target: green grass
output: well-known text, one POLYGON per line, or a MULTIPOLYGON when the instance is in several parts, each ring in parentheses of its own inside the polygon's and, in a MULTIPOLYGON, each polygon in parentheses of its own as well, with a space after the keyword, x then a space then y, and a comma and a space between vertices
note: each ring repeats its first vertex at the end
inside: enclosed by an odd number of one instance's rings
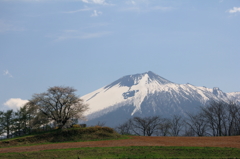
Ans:
POLYGON ((4 147, 21 146, 26 146, 40 144, 58 143, 61 142, 75 142, 88 141, 109 140, 120 139, 129 138, 125 136, 122 136, 114 131, 112 128, 106 127, 89 127, 87 128, 76 128, 60 130, 53 131, 34 135, 30 135, 23 137, 19 137, 11 139, 0 141, 0 148, 4 147))
POLYGON ((115 147, 93 148, 74 148, 70 149, 52 150, 47 150, 35 152, 10 153, 4 153, 0 154, 1 159, 7 158, 8 159, 12 159, 19 158, 17 159, 32 158, 42 158, 46 159, 50 158, 63 159, 67 158, 72 159, 76 159, 80 158, 82 159, 87 158, 85 159, 98 158, 240 158, 240 149, 234 148, 223 148, 201 147, 171 147, 151 146, 147 147, 147 146, 140 147, 136 146, 132 146, 130 147, 115 147))

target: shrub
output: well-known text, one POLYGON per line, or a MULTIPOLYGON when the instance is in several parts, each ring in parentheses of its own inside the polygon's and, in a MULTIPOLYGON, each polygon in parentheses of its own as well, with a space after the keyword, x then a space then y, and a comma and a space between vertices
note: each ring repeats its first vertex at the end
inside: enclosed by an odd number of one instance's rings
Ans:
POLYGON ((81 128, 81 126, 77 124, 76 124, 71 127, 73 128, 81 128))

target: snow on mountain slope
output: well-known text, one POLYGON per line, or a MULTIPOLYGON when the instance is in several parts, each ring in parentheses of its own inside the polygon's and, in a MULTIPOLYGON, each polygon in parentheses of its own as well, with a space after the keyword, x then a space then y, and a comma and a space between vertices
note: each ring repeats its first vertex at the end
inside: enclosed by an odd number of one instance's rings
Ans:
POLYGON ((212 89, 204 87, 198 87, 188 84, 176 84, 149 71, 145 73, 125 76, 108 85, 97 90, 82 97, 81 97, 85 102, 89 104, 90 109, 86 114, 89 120, 90 121, 99 120, 103 119, 109 121, 111 126, 115 125, 123 120, 132 116, 137 116, 159 115, 168 116, 172 114, 176 114, 185 115, 185 113, 193 112, 200 108, 198 107, 204 105, 211 99, 217 100, 221 100, 238 99, 240 102, 240 93, 226 93, 222 92, 219 88, 214 88, 212 89), (239 95, 238 98, 233 98, 237 95, 239 95))
POLYGON ((140 105, 144 99, 147 95, 156 91, 157 90, 161 90, 162 88, 161 86, 165 84, 171 83, 171 82, 159 76, 157 76, 151 72, 147 72, 149 73, 126 76, 108 85, 93 92, 82 97, 90 106, 90 110, 87 113, 89 114, 103 109, 116 104, 123 102, 129 102, 133 100, 134 104, 136 107, 136 109, 140 109, 140 105))
POLYGON ((229 99, 233 101, 238 101, 240 104, 240 92, 233 92, 231 93, 226 93, 229 99))

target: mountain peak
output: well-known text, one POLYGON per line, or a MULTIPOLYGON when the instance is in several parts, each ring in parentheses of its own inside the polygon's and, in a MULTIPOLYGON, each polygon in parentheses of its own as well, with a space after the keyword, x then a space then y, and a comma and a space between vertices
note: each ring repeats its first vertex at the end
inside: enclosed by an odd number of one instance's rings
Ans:
POLYGON ((105 89, 108 89, 116 85, 119 85, 121 87, 125 86, 130 87, 134 86, 132 85, 137 85, 140 81, 141 80, 144 78, 149 83, 153 81, 157 81, 160 84, 165 84, 172 83, 172 82, 156 74, 151 71, 147 71, 149 72, 142 73, 140 74, 128 75, 121 78, 106 86, 105 89))
POLYGON ((154 74, 157 75, 151 71, 145 72, 148 74, 154 74))
POLYGON ((159 84, 163 84, 174 83, 170 81, 152 72, 153 71, 147 71, 149 72, 144 73, 148 75, 149 79, 153 80, 152 81, 156 80, 159 84))

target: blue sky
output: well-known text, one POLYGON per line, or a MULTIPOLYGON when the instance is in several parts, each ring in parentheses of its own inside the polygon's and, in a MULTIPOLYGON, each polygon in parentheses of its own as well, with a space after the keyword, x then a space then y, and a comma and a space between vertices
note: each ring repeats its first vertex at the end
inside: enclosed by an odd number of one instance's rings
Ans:
POLYGON ((151 71, 171 81, 181 84, 189 83, 198 86, 217 87, 226 92, 233 92, 240 91, 240 71, 240 0, 213 0, 209 1, 195 0, 79 0, 0 0, 0 110, 19 107, 35 93, 42 93, 52 86, 71 86, 77 89, 77 95, 82 96, 108 84, 125 75, 140 73, 151 71))

